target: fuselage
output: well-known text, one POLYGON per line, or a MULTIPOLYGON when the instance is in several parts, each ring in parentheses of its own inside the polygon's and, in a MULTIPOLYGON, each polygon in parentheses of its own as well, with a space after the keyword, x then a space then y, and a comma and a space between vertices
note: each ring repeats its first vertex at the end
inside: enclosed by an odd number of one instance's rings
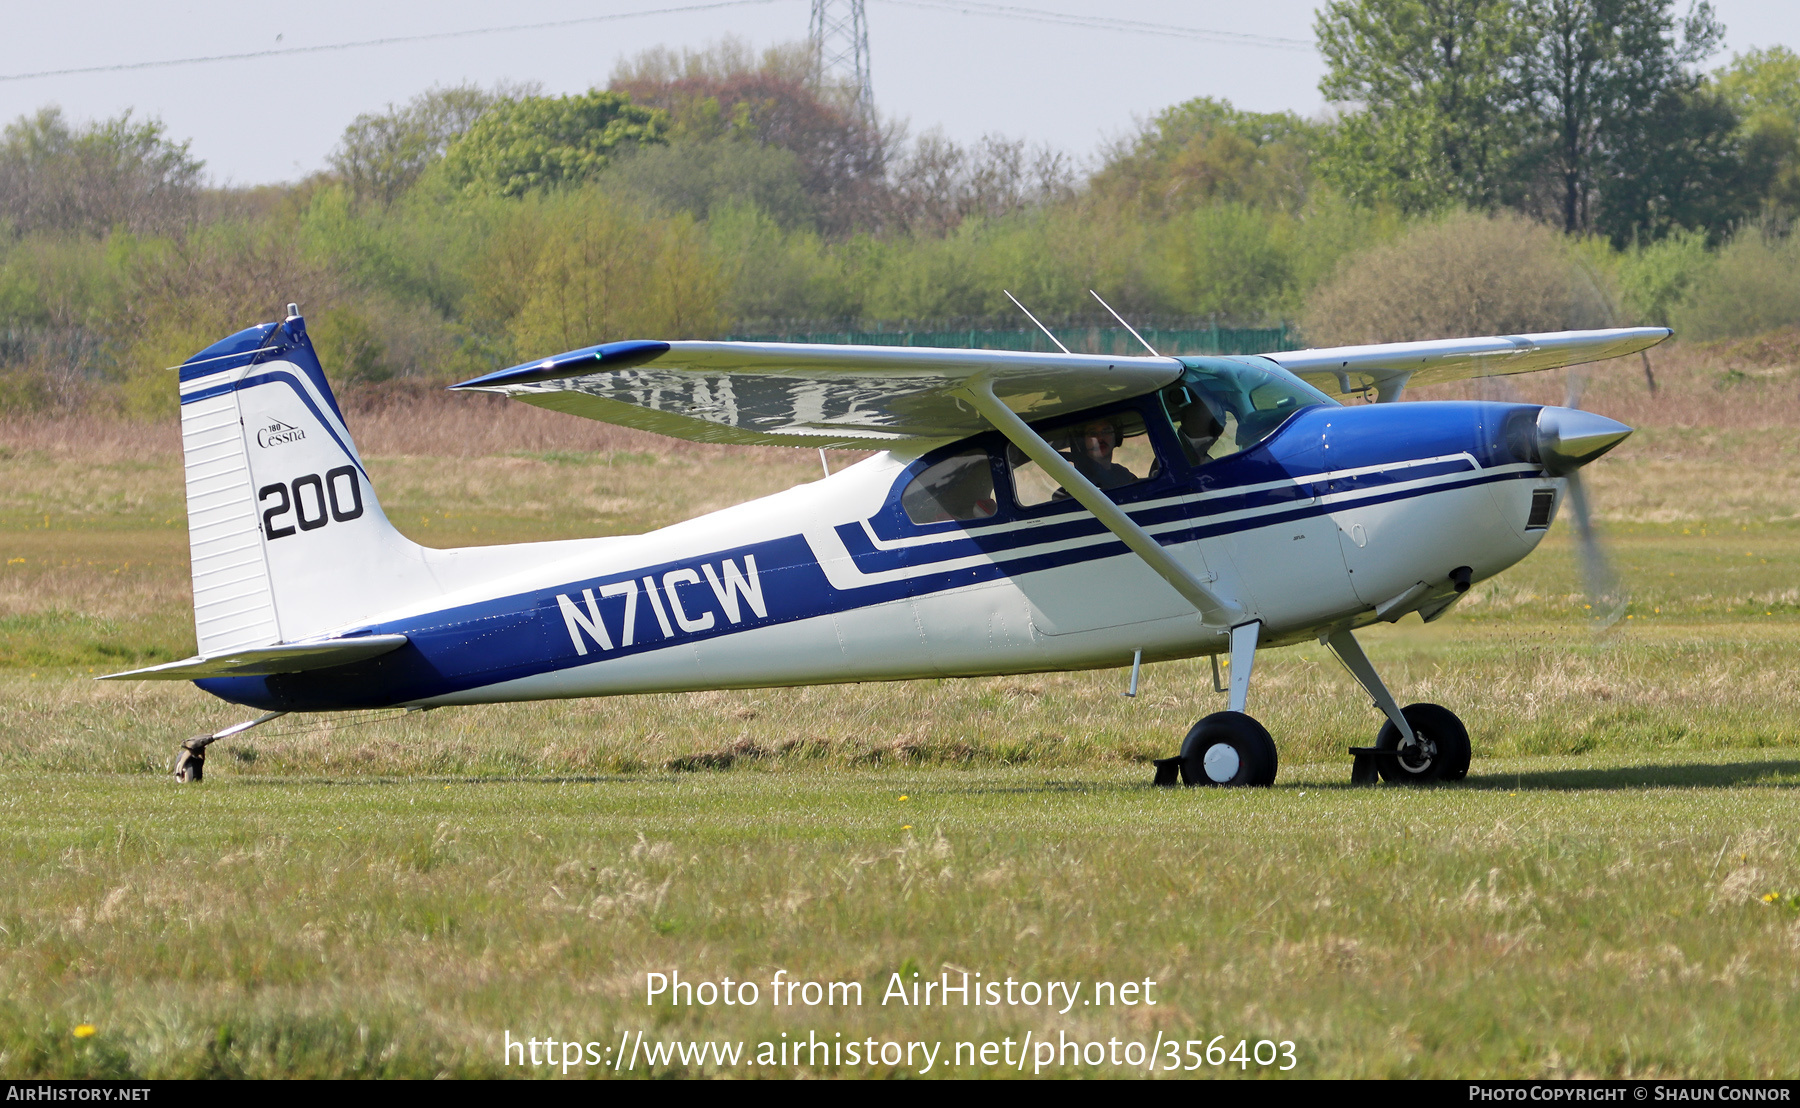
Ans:
MULTIPOLYGON (((320 672, 201 680, 198 685, 225 699, 269 710, 337 710, 1096 668, 1224 650, 1228 628, 1206 625, 1188 602, 1072 499, 1027 505, 1013 491, 1005 442, 997 432, 919 453, 884 452, 824 479, 643 535, 489 550, 481 561, 497 574, 441 597, 373 615, 338 634, 406 634, 407 646, 369 661, 320 672), (980 518, 919 521, 901 498, 918 475, 951 455, 987 450, 993 490, 980 518)), ((1518 427, 1536 416, 1536 406, 1459 402, 1305 407, 1252 447, 1226 457, 1190 461, 1149 396, 1104 412, 1140 410, 1157 458, 1152 474, 1110 495, 1206 585, 1263 623, 1262 644, 1279 645, 1417 610, 1433 617, 1457 598, 1456 584, 1497 574, 1535 549, 1565 488, 1519 446, 1518 427)))

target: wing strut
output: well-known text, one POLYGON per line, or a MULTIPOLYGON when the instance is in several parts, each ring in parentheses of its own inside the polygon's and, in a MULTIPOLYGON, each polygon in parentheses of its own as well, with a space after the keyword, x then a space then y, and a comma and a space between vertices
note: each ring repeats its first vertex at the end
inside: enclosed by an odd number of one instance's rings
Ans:
POLYGON ((994 395, 990 381, 979 377, 952 394, 966 398, 1001 433, 1062 486, 1075 499, 1198 610, 1206 624, 1227 628, 1244 621, 1245 612, 1236 604, 1215 594, 1175 559, 1117 505, 994 395))

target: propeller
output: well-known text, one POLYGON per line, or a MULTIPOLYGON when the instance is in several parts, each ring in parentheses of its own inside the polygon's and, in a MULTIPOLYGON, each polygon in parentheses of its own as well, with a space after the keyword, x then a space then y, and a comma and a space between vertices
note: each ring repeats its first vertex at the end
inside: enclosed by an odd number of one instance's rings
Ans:
POLYGON ((1594 527, 1591 503, 1580 469, 1631 435, 1633 429, 1612 419, 1582 410, 1579 405, 1587 374, 1579 371, 1569 374, 1564 407, 1543 407, 1537 416, 1539 454, 1547 472, 1568 478, 1568 502, 1573 521, 1589 608, 1597 630, 1604 631, 1622 619, 1630 597, 1594 527))

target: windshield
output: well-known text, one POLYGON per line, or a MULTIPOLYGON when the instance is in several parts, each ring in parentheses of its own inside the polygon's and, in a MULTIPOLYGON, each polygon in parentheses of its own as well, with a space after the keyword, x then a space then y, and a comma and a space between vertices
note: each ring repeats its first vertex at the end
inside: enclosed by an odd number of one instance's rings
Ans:
POLYGON ((1180 380, 1162 391, 1163 400, 1190 464, 1201 464, 1245 450, 1265 438, 1297 411, 1308 406, 1325 405, 1338 406, 1336 401, 1291 374, 1247 360, 1210 358, 1182 360, 1187 367, 1180 380))

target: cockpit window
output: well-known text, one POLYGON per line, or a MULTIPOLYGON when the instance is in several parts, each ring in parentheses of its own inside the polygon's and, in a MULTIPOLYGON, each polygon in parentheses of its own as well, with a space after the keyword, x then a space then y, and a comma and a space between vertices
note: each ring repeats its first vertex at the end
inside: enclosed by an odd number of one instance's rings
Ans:
POLYGON ((912 480, 901 494, 901 503, 909 519, 915 524, 979 520, 994 516, 997 510, 992 471, 986 449, 975 448, 964 451, 935 463, 912 480))
MULTIPOLYGON (((1142 413, 1134 409, 1124 409, 1102 416, 1092 417, 1039 430, 1046 442, 1103 491, 1118 488, 1155 476, 1159 469, 1142 413)), ((1069 496, 1060 484, 1014 446, 1008 446, 1008 461, 1013 477, 1015 498, 1021 507, 1031 507, 1069 496)))
POLYGON ((1294 376, 1243 361, 1210 359, 1189 364, 1180 381, 1164 389, 1161 395, 1189 464, 1198 465, 1243 451, 1263 440, 1300 408, 1323 404, 1336 406, 1336 401, 1294 376))

